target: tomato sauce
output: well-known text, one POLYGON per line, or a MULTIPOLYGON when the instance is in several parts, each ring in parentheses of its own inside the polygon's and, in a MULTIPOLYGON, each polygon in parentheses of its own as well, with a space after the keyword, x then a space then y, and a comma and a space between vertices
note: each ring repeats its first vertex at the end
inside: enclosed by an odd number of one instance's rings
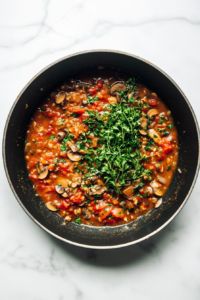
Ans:
MULTIPOLYGON (((35 191, 43 200, 52 213, 57 213, 68 222, 73 221, 77 223, 98 226, 107 225, 112 226, 127 223, 135 219, 139 216, 158 206, 170 183, 177 165, 178 155, 178 140, 177 131, 171 113, 157 95, 141 83, 130 85, 127 81, 127 76, 120 77, 115 74, 98 73, 95 79, 91 74, 82 76, 77 80, 68 80, 48 96, 34 114, 29 126, 25 143, 25 158, 30 179, 33 183, 35 191), (107 144, 103 145, 95 130, 95 124, 91 127, 92 116, 89 123, 90 113, 94 113, 101 117, 102 127, 111 118, 112 109, 118 105, 126 107, 139 110, 139 121, 135 122, 137 130, 136 134, 139 147, 139 151, 142 156, 138 169, 136 179, 128 181, 125 173, 120 175, 122 179, 116 181, 116 187, 110 188, 113 183, 102 173, 91 174, 95 168, 98 169, 98 156, 100 161, 100 153, 107 144), (94 132, 90 129, 94 127, 94 132)), ((129 155, 127 159, 127 167, 130 177, 136 170, 128 166, 129 158, 134 157, 135 147, 131 148, 123 155, 129 155)), ((130 128, 126 129, 128 133, 132 127, 130 114, 129 119, 130 128)), ((116 165, 113 170, 118 170, 116 165)), ((116 140, 118 132, 116 128, 116 140)), ((102 135, 101 129, 98 134, 102 135)), ((126 134, 124 138, 126 143, 126 134)))

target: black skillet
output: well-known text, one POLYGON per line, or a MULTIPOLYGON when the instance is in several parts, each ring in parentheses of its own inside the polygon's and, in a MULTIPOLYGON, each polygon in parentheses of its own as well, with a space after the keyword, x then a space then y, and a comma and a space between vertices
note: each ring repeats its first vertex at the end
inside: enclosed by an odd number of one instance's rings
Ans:
POLYGON ((137 243, 152 236, 166 226, 179 212, 187 201, 196 181, 199 168, 199 129, 196 117, 190 103, 184 94, 174 81, 166 74, 156 66, 139 57, 130 54, 117 51, 105 50, 96 50, 77 53, 63 58, 53 63, 45 68, 30 80, 18 96, 13 105, 8 116, 5 127, 3 141, 3 157, 5 170, 9 183, 14 194, 19 203, 32 220, 47 232, 61 240, 76 245, 84 247, 104 249, 121 247, 137 243), (62 82, 67 78, 77 77, 78 74, 87 72, 96 71, 102 67, 106 70, 120 72, 137 76, 141 81, 158 94, 172 112, 178 132, 180 149, 178 167, 183 173, 176 172, 170 186, 163 199, 163 204, 157 209, 153 210, 129 224, 112 227, 95 227, 70 223, 67 226, 63 224, 63 219, 56 214, 49 211, 42 200, 36 196, 34 191, 26 169, 24 157, 24 143, 27 127, 34 112, 46 95, 57 85, 62 82))

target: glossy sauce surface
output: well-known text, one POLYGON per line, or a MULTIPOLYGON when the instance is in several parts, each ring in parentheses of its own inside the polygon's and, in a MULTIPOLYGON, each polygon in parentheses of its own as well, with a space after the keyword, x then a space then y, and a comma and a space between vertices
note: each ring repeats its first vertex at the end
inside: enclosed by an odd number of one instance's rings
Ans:
POLYGON ((162 197, 168 188, 177 165, 178 155, 178 140, 177 133, 171 113, 157 95, 142 84, 131 78, 128 82, 126 76, 116 76, 116 74, 108 74, 100 73, 94 78, 92 74, 81 76, 76 80, 69 80, 51 93, 38 109, 31 120, 25 143, 25 157, 30 178, 33 182, 35 191, 44 201, 53 213, 58 213, 68 221, 74 221, 78 224, 82 223, 99 226, 106 225, 116 225, 130 222, 151 209, 162 204, 162 197), (121 152, 123 145, 129 147, 121 152), (106 158, 102 153, 105 146, 106 158), (130 117, 133 112, 134 118, 130 117), (107 164, 110 169, 106 170, 107 164))

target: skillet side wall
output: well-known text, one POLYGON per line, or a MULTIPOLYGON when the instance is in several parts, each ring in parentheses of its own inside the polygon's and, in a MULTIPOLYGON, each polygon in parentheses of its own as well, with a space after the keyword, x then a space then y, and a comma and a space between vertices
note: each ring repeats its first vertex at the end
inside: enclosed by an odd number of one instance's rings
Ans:
POLYGON ((12 110, 7 122, 7 133, 5 130, 5 160, 7 172, 20 204, 28 211, 33 220, 37 220, 41 227, 59 238, 84 245, 95 246, 114 246, 137 241, 157 230, 173 216, 184 201, 189 192, 194 179, 198 163, 199 148, 197 130, 193 115, 184 97, 171 80, 154 67, 144 61, 130 55, 111 52, 91 52, 65 58, 46 69, 25 87, 24 91, 18 96, 18 100, 12 110), (182 174, 176 172, 169 188, 163 199, 164 203, 160 208, 153 210, 130 224, 113 227, 92 227, 70 223, 67 226, 63 224, 63 219, 49 211, 42 200, 36 196, 32 187, 32 183, 29 179, 25 164, 24 155, 24 143, 27 127, 34 111, 39 107, 41 102, 48 93, 58 84, 64 81, 66 77, 72 78, 83 72, 92 71, 96 71, 99 66, 104 66, 105 70, 115 71, 137 76, 141 81, 158 94, 172 112, 179 135, 179 159, 178 168, 182 169, 182 174), (175 194, 177 191, 177 200, 174 201, 175 194))

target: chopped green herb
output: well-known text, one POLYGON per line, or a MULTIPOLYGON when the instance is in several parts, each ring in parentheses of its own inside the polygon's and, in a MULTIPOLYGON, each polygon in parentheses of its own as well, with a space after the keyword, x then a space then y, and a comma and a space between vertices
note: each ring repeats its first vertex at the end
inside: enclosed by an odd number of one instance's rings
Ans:
POLYGON ((175 126, 173 124, 169 124, 168 127, 170 129, 175 126))
POLYGON ((168 165, 167 170, 170 170, 171 168, 171 166, 169 166, 168 165))
POLYGON ((75 223, 80 224, 81 224, 82 220, 80 217, 78 219, 76 216, 75 223))
POLYGON ((56 137, 54 136, 50 136, 50 139, 54 139, 56 137))

